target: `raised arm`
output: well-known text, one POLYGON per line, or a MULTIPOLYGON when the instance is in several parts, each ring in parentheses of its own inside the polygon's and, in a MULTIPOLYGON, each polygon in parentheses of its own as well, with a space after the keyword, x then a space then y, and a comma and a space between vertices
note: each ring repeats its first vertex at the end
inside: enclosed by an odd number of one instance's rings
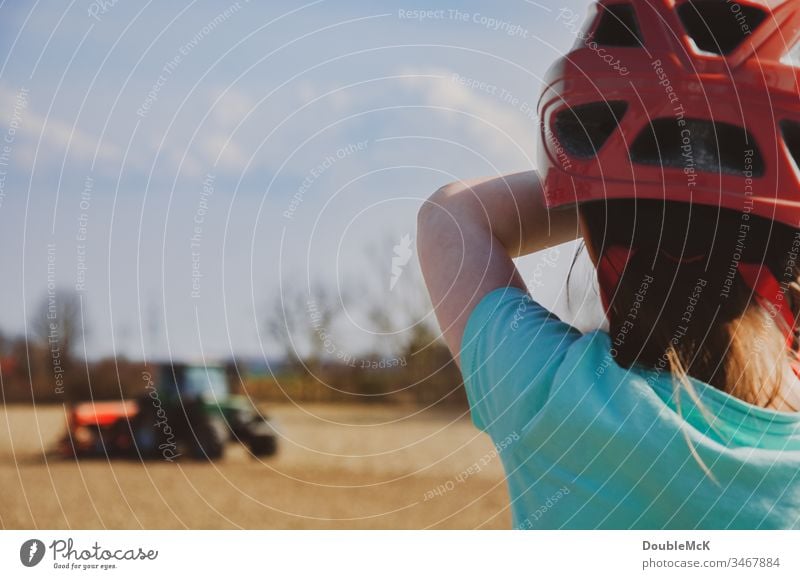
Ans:
POLYGON ((535 252, 579 238, 579 222, 576 210, 550 212, 546 209, 539 177, 535 170, 508 176, 453 183, 438 190, 423 205, 418 216, 418 250, 423 274, 442 332, 451 352, 458 363, 463 332, 470 313, 480 300, 493 289, 509 286, 527 289, 511 258, 535 252))

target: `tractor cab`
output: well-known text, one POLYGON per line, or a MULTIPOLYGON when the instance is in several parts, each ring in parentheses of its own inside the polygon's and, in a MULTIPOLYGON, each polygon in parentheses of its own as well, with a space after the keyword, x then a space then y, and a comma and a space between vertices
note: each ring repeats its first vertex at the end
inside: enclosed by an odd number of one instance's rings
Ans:
POLYGON ((157 366, 155 385, 158 393, 163 395, 164 399, 172 403, 200 401, 208 405, 218 404, 225 401, 230 395, 229 385, 226 370, 223 366, 166 363, 157 366))

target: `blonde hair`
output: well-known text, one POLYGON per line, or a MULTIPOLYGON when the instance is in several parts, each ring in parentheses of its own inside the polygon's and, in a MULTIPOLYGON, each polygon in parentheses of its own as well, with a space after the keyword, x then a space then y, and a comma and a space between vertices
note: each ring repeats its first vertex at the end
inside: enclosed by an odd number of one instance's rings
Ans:
POLYGON ((688 376, 709 384, 746 402, 766 408, 792 408, 783 390, 785 368, 798 345, 796 335, 788 347, 783 321, 756 303, 751 290, 738 273, 738 263, 759 263, 768 267, 780 284, 795 319, 800 307, 800 261, 800 231, 750 214, 682 203, 647 200, 609 200, 584 205, 580 208, 589 242, 600 256, 612 245, 635 248, 634 252, 610 300, 609 323, 611 337, 618 336, 612 352, 617 363, 624 367, 636 364, 669 371, 681 389, 695 398, 688 376), (640 280, 649 278, 646 295, 642 296, 640 280))

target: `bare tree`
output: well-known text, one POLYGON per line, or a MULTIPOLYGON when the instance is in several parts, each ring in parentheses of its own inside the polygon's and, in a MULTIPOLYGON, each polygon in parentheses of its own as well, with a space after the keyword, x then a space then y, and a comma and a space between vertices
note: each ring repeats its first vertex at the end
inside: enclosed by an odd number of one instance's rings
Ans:
POLYGON ((69 386, 74 383, 77 367, 75 363, 75 352, 76 346, 85 334, 84 321, 81 298, 74 290, 58 288, 44 296, 35 314, 35 318, 32 325, 35 333, 42 346, 47 358, 45 365, 51 372, 56 394, 63 394, 67 391, 74 394, 69 386))
MULTIPOLYGON (((374 395, 401 390, 397 397, 426 403, 457 399, 451 395, 459 390, 460 377, 436 326, 431 304, 408 236, 400 235, 383 239, 366 247, 358 269, 370 272, 369 276, 347 276, 336 286, 317 281, 307 286, 286 283, 283 290, 270 306, 265 328, 274 342, 281 345, 287 359, 295 363, 295 370, 304 370, 321 381, 305 380, 306 393, 330 395, 330 386, 343 392, 374 395), (379 335, 363 353, 352 352, 353 336, 339 329, 351 318, 359 323, 366 321, 369 329, 379 335), (383 365, 362 364, 365 362, 387 362, 383 365), (414 385, 414 389, 402 390, 406 385, 414 385)), ((363 399, 377 401, 379 396, 363 399)))
POLYGON ((330 353, 333 346, 332 327, 351 295, 349 290, 336 297, 326 284, 315 280, 306 289, 298 284, 287 284, 269 307, 269 313, 264 325, 266 331, 273 341, 282 348, 285 358, 291 363, 319 363, 330 353))
POLYGON ((440 339, 432 314, 432 306, 423 282, 410 235, 384 236, 380 243, 372 245, 367 252, 367 258, 370 263, 369 270, 375 272, 376 278, 370 287, 372 295, 366 300, 369 319, 384 334, 394 336, 387 340, 392 351, 410 355, 418 350, 434 344, 440 339), (404 331, 396 332, 402 327, 404 331))

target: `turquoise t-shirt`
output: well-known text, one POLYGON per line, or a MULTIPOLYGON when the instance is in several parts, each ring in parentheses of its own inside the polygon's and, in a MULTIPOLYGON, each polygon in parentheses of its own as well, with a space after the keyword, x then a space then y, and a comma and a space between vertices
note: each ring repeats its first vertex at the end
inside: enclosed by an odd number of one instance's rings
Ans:
POLYGON ((604 331, 583 334, 558 319, 518 288, 501 288, 486 295, 471 314, 462 340, 461 364, 474 424, 492 437, 506 473, 515 529, 719 529, 800 528, 800 413, 776 412, 753 406, 701 382, 691 380, 701 408, 684 389, 677 396, 673 378, 667 373, 636 366, 628 370, 617 365, 611 356, 611 337, 604 331))

